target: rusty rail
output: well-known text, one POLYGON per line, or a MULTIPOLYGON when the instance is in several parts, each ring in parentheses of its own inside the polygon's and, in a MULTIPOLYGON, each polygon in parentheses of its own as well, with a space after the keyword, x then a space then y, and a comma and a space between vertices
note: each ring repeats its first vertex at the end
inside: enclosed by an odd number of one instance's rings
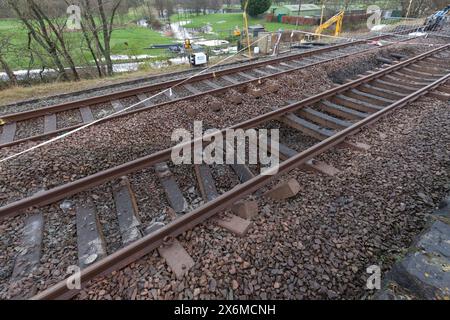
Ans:
MULTIPOLYGON (((35 110, 21 112, 0 116, 1 119, 7 123, 15 121, 21 121, 40 116, 43 116, 49 113, 59 112, 68 110, 82 106, 86 106, 101 103, 108 101, 127 97, 154 90, 158 90, 168 88, 176 85, 188 79, 190 83, 234 73, 281 61, 295 60, 301 57, 306 57, 343 48, 357 44, 367 43, 366 42, 393 36, 389 34, 387 35, 380 35, 368 38, 322 48, 300 53, 279 57, 272 59, 257 62, 216 71, 213 71, 195 76, 189 79, 189 77, 143 86, 135 89, 130 89, 117 92, 110 94, 83 99, 46 107, 35 110)), ((400 34, 408 31, 403 31, 398 33, 400 34)))
MULTIPOLYGON (((127 174, 138 171, 170 158, 172 148, 169 148, 132 161, 94 174, 35 195, 6 205, 0 208, 0 219, 20 214, 22 210, 36 206, 41 206, 53 203, 64 198, 75 194, 127 174)), ((326 91, 303 100, 278 109, 235 125, 229 128, 234 129, 240 128, 244 129, 254 127, 264 122, 278 118, 285 114, 318 102, 323 99, 385 75, 400 69, 405 66, 422 60, 438 52, 449 48, 450 44, 434 49, 364 77, 326 91)), ((223 128, 222 133, 227 130, 223 128)))
MULTIPOLYGON (((363 127, 372 123, 396 109, 416 100, 450 79, 450 73, 379 111, 360 121, 291 158, 281 163, 276 176, 259 175, 244 183, 237 186, 214 200, 207 203, 201 207, 179 218, 155 232, 148 235, 92 265, 81 271, 81 282, 84 286, 93 279, 119 269, 152 251, 162 244, 163 240, 167 237, 175 237, 192 228, 225 209, 235 202, 256 191, 268 183, 272 179, 300 166, 316 156, 330 149, 358 131, 363 127)), ((37 295, 32 299, 68 299, 77 294, 79 290, 69 290, 64 280, 37 295)), ((450 46, 447 45, 432 51, 442 50, 450 46)), ((287 108, 294 109, 294 104, 287 108)), ((318 94, 313 100, 317 100, 318 94)), ((423 55, 420 59, 427 57, 423 55)))
MULTIPOLYGON (((215 89, 210 90, 150 106, 142 107, 120 113, 97 120, 98 124, 114 119, 119 118, 141 112, 186 100, 190 100, 207 95, 215 94, 227 91, 227 90, 263 80, 279 77, 279 76, 307 68, 334 61, 334 60, 349 57, 356 53, 350 53, 341 56, 320 61, 306 65, 253 79, 215 89)), ((125 95, 130 90, 111 94, 77 101, 61 105, 53 106, 36 110, 27 111, 19 113, 7 115, 0 119, 6 122, 22 121, 54 112, 58 112, 71 109, 94 104, 99 103, 96 99, 104 99, 102 102, 108 101, 120 98, 121 97, 112 97, 116 94, 124 94, 123 98, 131 95, 125 95), (92 99, 98 102, 89 102, 92 99), (60 107, 64 109, 52 109, 60 107)), ((51 132, 16 140, 5 144, 0 144, 0 148, 8 147, 29 141, 41 139, 76 129, 82 127, 85 123, 78 124, 51 132)), ((302 55, 312 53, 316 53, 323 50, 331 51, 330 49, 340 46, 347 46, 361 42, 365 42, 368 40, 359 40, 357 41, 320 49, 304 53, 298 54, 296 58, 302 55)), ((143 87, 131 90, 136 94, 147 91, 146 87, 143 87)), ((380 48, 376 47, 359 51, 355 54, 365 53, 380 48)), ((239 69, 232 72, 227 69, 227 74, 244 70, 239 69)), ((413 38, 398 41, 398 43, 410 40, 413 38)), ((377 39, 384 36, 378 36, 369 39, 377 39)), ((216 76, 220 76, 219 72, 215 72, 216 76)), ((178 80, 178 83, 184 81, 184 79, 178 80)), ((258 63, 268 64, 266 61, 258 63)), ((236 67, 239 68, 246 68, 247 66, 236 67)), ((389 44, 384 47, 386 47, 394 44, 389 44)), ((197 81, 204 80, 199 78, 197 81)), ((270 61, 278 60, 278 58, 270 61)), ((163 83, 157 85, 163 85, 163 83)))

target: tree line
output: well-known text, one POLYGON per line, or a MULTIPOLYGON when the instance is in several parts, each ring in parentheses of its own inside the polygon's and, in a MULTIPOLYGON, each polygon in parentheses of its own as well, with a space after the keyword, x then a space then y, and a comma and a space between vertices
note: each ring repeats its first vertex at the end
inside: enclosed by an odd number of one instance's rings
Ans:
POLYGON ((27 43, 18 45, 14 33, 0 32, 0 67, 8 76, 11 84, 17 84, 17 79, 13 72, 7 57, 16 56, 25 57, 29 63, 28 73, 32 66, 41 66, 42 72, 46 69, 53 69, 57 71, 57 78, 63 80, 73 80, 78 81, 81 77, 73 51, 82 50, 88 66, 93 64, 99 77, 109 76, 113 74, 113 62, 111 58, 111 38, 114 28, 118 26, 117 20, 123 14, 127 14, 131 8, 147 8, 147 19, 158 22, 158 18, 166 17, 173 13, 177 7, 196 12, 202 12, 207 9, 219 9, 223 3, 229 4, 238 3, 238 0, 80 0, 0 0, 0 19, 11 18, 18 19, 27 35, 27 43), (69 7, 74 5, 80 8, 78 30, 72 30, 68 29, 72 14, 77 19, 77 13, 68 11, 69 7), (74 43, 71 31, 75 31, 82 35, 83 43, 74 43))
MULTIPOLYGON (((42 70, 53 69, 57 71, 58 79, 65 80, 80 80, 79 63, 74 56, 74 52, 82 50, 86 65, 92 65, 99 77, 109 76, 113 75, 113 62, 111 56, 111 38, 121 16, 136 8, 146 8, 147 19, 156 21, 169 16, 178 10, 182 10, 200 14, 220 9, 224 5, 243 4, 242 0, 0 0, 0 18, 14 18, 18 20, 26 33, 26 42, 18 45, 13 33, 0 32, 0 67, 9 77, 11 84, 17 84, 17 80, 7 58, 13 56, 24 58, 29 62, 29 71, 32 66, 40 66, 42 70), (81 42, 73 42, 73 33, 68 27, 72 20, 67 18, 71 14, 77 17, 76 12, 67 12, 70 5, 76 5, 81 9, 79 13, 79 27, 75 32, 81 36, 81 42)), ((429 0, 423 1, 397 0, 396 2, 403 12, 411 17, 418 16, 424 13, 440 9, 446 5, 449 0, 429 0)), ((256 15, 264 12, 272 5, 272 0, 249 0, 249 13, 256 15)), ((370 0, 320 0, 311 2, 318 4, 334 5, 347 7, 357 3, 363 3, 372 4, 370 0)), ((273 0, 274 4, 282 1, 273 0)), ((290 1, 295 4, 300 2, 290 1)), ((303 0, 300 3, 308 3, 303 0)))

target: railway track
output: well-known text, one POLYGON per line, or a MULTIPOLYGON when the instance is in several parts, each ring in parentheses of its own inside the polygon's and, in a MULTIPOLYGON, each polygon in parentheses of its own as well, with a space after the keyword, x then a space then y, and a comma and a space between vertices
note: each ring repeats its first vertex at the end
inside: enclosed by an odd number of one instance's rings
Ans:
POLYGON ((191 100, 202 96, 220 93, 233 88, 270 78, 275 78, 281 75, 355 54, 373 50, 374 46, 371 41, 381 39, 397 42, 406 41, 405 36, 395 35, 382 35, 363 40, 354 41, 323 48, 290 55, 198 75, 190 79, 186 78, 167 81, 162 83, 153 84, 100 96, 84 99, 17 113, 4 115, 0 119, 0 131, 0 148, 16 145, 24 142, 46 138, 68 131, 73 130, 96 120, 100 122, 115 118, 185 100, 191 100), (162 89, 167 91, 149 100, 148 98, 159 93, 162 89), (135 104, 139 104, 131 109, 123 110, 135 104), (166 90, 174 86, 173 90, 166 90))
MULTIPOLYGON (((220 192, 216 186, 212 167, 204 164, 192 166, 190 177, 195 177, 193 184, 197 185, 202 201, 195 203, 182 192, 178 182, 182 178, 176 176, 168 163, 171 159, 172 149, 167 149, 150 155, 14 202, 0 208, 0 219, 20 215, 25 211, 72 199, 78 239, 78 263, 82 269, 81 282, 84 286, 92 279, 119 269, 158 248, 160 253, 176 274, 184 274, 193 264, 192 259, 176 240, 177 236, 210 218, 214 218, 220 226, 240 235, 244 234, 251 224, 250 220, 255 204, 245 200, 247 196, 256 193, 271 181, 295 168, 313 170, 332 175, 338 170, 314 159, 334 147, 347 147, 364 150, 368 147, 363 144, 351 143, 347 139, 361 129, 393 111, 427 94, 448 101, 450 97, 450 45, 445 45, 357 79, 319 94, 297 102, 290 102, 285 106, 231 127, 235 129, 248 129, 267 125, 270 121, 275 121, 293 132, 312 137, 317 143, 304 150, 296 150, 281 141, 278 149, 282 160, 275 175, 258 175, 245 164, 230 165, 229 170, 234 173, 238 182, 228 190, 220 192), (169 206, 168 217, 164 222, 156 221, 146 225, 139 221, 139 204, 133 192, 132 176, 141 171, 151 169, 152 173, 166 196, 164 200, 169 206), (123 247, 107 255, 95 204, 88 198, 78 201, 73 200, 77 195, 89 196, 89 191, 108 183, 112 184, 112 196, 115 206, 123 247), (220 213, 232 207, 235 215, 220 213)), ((43 235, 44 216, 42 212, 29 215, 25 224, 23 239, 25 253, 18 256, 11 281, 16 281, 38 266, 43 235)), ((78 289, 69 289, 65 280, 33 297, 35 299, 67 299, 77 294, 78 289)), ((283 199, 296 194, 296 185, 286 180, 264 194, 275 199, 283 199)))

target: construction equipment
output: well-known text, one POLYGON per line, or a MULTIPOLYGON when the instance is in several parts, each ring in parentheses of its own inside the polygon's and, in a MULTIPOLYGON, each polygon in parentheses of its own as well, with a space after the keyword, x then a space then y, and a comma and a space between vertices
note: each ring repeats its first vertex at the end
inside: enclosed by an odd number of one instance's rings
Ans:
POLYGON ((190 64, 194 67, 197 67, 202 66, 207 64, 209 60, 209 56, 205 53, 201 52, 198 52, 190 54, 189 59, 190 64))
POLYGON ((341 34, 344 15, 345 11, 341 10, 340 12, 316 28, 315 33, 316 34, 320 35, 325 30, 332 26, 334 24, 336 24, 334 36, 338 36, 341 34))
POLYGON ((236 26, 233 32, 233 35, 236 37, 240 37, 241 35, 241 31, 239 27, 237 26, 236 26))
POLYGON ((436 31, 442 29, 443 26, 445 22, 447 14, 450 12, 450 5, 445 8, 435 13, 427 18, 424 24, 426 26, 422 29, 425 31, 436 31))

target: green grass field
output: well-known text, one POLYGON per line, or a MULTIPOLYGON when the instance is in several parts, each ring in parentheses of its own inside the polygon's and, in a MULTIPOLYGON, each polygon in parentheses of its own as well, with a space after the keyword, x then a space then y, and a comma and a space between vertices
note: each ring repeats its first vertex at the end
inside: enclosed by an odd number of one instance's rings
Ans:
MULTIPOLYGON (((217 33, 220 38, 225 38, 230 35, 237 25, 242 30, 244 26, 243 13, 226 13, 222 14, 194 15, 187 17, 175 14, 171 16, 171 21, 190 21, 190 23, 183 26, 187 28, 200 28, 207 25, 209 23, 213 29, 213 32, 217 33)), ((268 22, 263 18, 257 18, 249 17, 248 22, 249 26, 259 24, 263 25, 267 31, 274 31, 296 29, 295 25, 284 24, 275 22, 268 22)), ((312 27, 306 26, 298 26, 299 30, 309 29, 312 27)), ((208 37, 214 37, 214 35, 208 35, 208 37)))
MULTIPOLYGON (((145 54, 149 55, 162 56, 167 55, 167 51, 162 49, 150 50, 144 48, 157 44, 169 44, 174 42, 174 40, 165 36, 158 32, 153 30, 136 26, 128 23, 126 26, 117 27, 112 34, 111 45, 112 53, 118 55, 140 55, 145 54)), ((29 61, 28 57, 18 54, 23 50, 20 48, 26 48, 28 39, 27 32, 23 26, 18 20, 10 19, 2 19, 0 22, 0 38, 4 35, 11 35, 12 42, 17 48, 17 52, 12 52, 7 56, 7 60, 13 69, 18 69, 27 68, 29 61)), ((75 62, 80 65, 86 65, 87 62, 92 60, 91 56, 87 51, 83 36, 81 32, 67 32, 65 36, 68 42, 68 46, 73 54, 75 62), (80 49, 83 45, 84 50, 80 49)), ((35 67, 41 67, 36 64, 35 67)))
MULTIPOLYGON (((155 44, 169 44, 177 41, 164 35, 159 32, 146 28, 139 27, 132 23, 130 17, 125 16, 120 20, 124 21, 125 25, 117 26, 113 32, 111 42, 112 54, 119 55, 141 55, 145 54, 163 58, 170 55, 167 50, 161 49, 153 49, 149 50, 145 48, 155 44)), ((234 29, 237 25, 242 30, 244 25, 242 13, 231 13, 227 14, 214 14, 185 17, 172 16, 170 21, 185 20, 192 21, 185 27, 198 28, 210 23, 217 34, 205 34, 199 35, 209 39, 226 39, 231 36, 234 29)), ((25 54, 21 54, 27 46, 28 37, 27 31, 20 21, 15 19, 0 19, 0 38, 5 35, 10 35, 13 43, 15 47, 15 51, 8 52, 7 61, 14 70, 26 69, 30 62, 29 57, 25 54)), ((92 57, 88 51, 81 32, 68 32, 64 35, 67 41, 67 46, 72 53, 75 63, 79 66, 92 64, 92 57)), ((284 30, 296 28, 295 26, 286 24, 268 22, 261 18, 249 18, 249 25, 261 24, 264 25, 267 31, 276 31, 280 29, 284 30)), ((31 64, 31 68, 41 68, 40 60, 36 57, 34 63, 31 64)), ((311 27, 305 27, 299 26, 299 29, 308 29, 311 27)), ((47 55, 40 49, 43 57, 47 55)), ((52 65, 49 60, 48 65, 52 65)))

